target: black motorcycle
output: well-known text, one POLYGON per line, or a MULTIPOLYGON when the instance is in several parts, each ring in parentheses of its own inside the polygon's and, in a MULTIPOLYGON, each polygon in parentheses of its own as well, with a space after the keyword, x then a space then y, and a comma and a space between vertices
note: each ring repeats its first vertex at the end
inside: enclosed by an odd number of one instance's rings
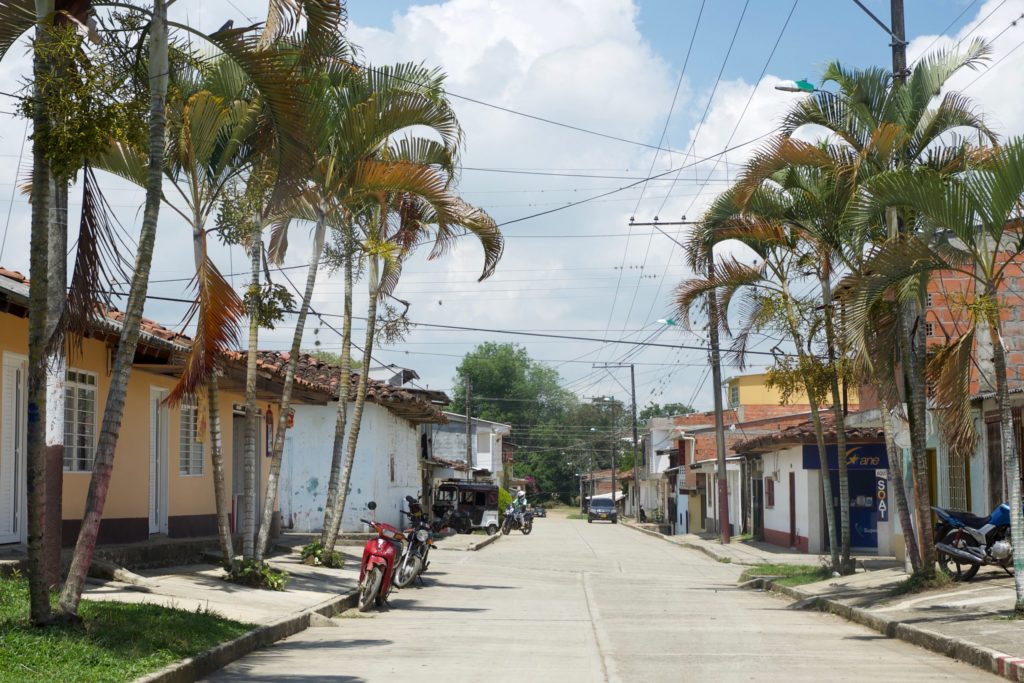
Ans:
POLYGON ((468 534, 473 532, 473 527, 472 520, 468 512, 455 510, 450 508, 445 511, 443 515, 433 523, 433 532, 438 533, 450 528, 458 533, 468 534))
POLYGON ((422 514, 411 513, 402 511, 412 522, 412 527, 405 532, 406 542, 401 554, 396 564, 394 583, 398 588, 406 588, 429 567, 428 554, 433 545, 433 537, 431 531, 431 526, 424 518, 422 514))
POLYGON ((505 514, 505 518, 502 525, 501 532, 504 535, 508 535, 512 531, 518 529, 525 535, 531 534, 533 523, 533 514, 527 510, 522 515, 522 522, 520 522, 519 516, 515 511, 514 506, 510 504, 506 507, 505 514))

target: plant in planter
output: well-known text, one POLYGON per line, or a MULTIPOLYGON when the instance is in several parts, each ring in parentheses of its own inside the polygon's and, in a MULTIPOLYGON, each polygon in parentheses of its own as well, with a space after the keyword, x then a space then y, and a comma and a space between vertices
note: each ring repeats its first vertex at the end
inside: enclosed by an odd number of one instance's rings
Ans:
POLYGON ((302 547, 300 551, 300 555, 303 563, 312 566, 321 566, 341 569, 344 565, 344 559, 341 553, 334 550, 328 551, 319 539, 314 541, 302 547))

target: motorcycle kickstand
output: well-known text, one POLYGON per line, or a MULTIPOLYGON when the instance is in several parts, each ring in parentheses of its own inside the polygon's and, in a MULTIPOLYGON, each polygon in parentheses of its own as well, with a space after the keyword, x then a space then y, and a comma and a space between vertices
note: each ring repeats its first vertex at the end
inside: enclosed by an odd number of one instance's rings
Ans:
POLYGON ((1008 576, 1012 577, 1014 576, 1014 572, 1010 569, 1004 565, 1000 565, 1002 569, 1006 572, 1008 576))

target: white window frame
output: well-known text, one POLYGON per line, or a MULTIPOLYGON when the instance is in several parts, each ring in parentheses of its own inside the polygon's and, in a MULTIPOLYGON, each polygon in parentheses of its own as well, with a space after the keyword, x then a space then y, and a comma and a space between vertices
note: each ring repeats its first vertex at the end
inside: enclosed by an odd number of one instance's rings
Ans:
POLYGON ((68 368, 66 372, 65 397, 63 471, 67 473, 91 473, 94 466, 97 442, 98 374, 74 368, 68 368), (68 450, 79 437, 79 409, 80 391, 92 391, 91 436, 88 443, 75 445, 76 454, 69 456, 68 450), (83 446, 87 449, 86 464, 82 465, 82 459, 76 451, 83 446), (70 410, 73 419, 69 427, 68 414, 70 410))
POLYGON ((181 403, 179 410, 179 477, 200 477, 204 475, 205 444, 196 438, 198 434, 200 420, 199 407, 197 403, 181 403), (192 424, 186 424, 188 420, 192 424))

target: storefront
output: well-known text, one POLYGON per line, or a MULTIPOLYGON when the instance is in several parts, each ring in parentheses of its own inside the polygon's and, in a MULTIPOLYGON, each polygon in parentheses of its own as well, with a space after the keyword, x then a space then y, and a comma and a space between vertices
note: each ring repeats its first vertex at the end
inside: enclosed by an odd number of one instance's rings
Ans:
MULTIPOLYGON (((888 481, 888 458, 884 442, 848 445, 845 458, 847 467, 849 494, 850 534, 851 550, 877 553, 880 548, 880 531, 888 532, 887 523, 889 518, 888 481)), ((833 508, 838 522, 840 512, 839 497, 839 467, 837 445, 831 444, 826 447, 833 508)), ((818 446, 804 444, 803 449, 803 470, 821 470, 818 446)), ((888 547, 887 537, 881 544, 888 547)), ((827 533, 823 536, 827 543, 827 533)))

